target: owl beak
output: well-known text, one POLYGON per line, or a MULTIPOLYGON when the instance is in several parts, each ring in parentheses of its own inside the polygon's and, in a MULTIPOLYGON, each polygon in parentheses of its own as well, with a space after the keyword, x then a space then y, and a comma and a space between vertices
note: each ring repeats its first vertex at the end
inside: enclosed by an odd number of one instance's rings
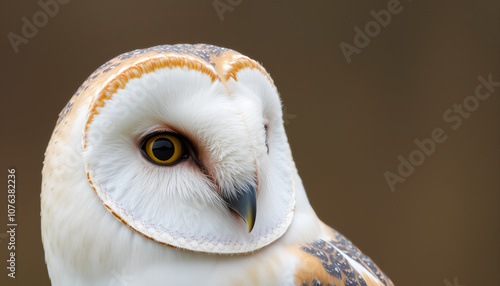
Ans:
POLYGON ((247 223, 248 227, 248 232, 251 232, 254 226, 256 217, 256 190, 252 185, 248 185, 246 189, 239 192, 237 196, 230 198, 226 198, 225 200, 229 208, 233 210, 247 223))

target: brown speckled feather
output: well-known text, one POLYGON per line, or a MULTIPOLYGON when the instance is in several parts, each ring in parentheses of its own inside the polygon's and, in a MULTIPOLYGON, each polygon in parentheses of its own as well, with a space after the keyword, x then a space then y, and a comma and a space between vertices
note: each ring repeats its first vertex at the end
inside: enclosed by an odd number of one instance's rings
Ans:
POLYGON ((335 230, 328 227, 329 239, 320 239, 312 243, 294 246, 290 250, 299 257, 300 264, 295 273, 295 281, 296 285, 305 285, 317 286, 321 285, 348 286, 393 286, 392 282, 373 262, 369 257, 365 255, 347 239, 335 230), (352 262, 359 263, 357 268, 352 262), (361 272, 359 267, 363 267, 361 272))

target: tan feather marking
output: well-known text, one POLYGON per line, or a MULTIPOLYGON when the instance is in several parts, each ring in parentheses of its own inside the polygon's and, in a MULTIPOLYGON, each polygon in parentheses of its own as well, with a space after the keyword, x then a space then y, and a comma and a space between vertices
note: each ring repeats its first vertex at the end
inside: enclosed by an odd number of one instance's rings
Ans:
POLYGON ((87 145, 87 137, 88 129, 94 118, 99 112, 99 108, 104 107, 106 101, 110 99, 119 89, 123 89, 130 80, 135 78, 139 78, 144 74, 146 74, 162 68, 168 68, 172 69, 178 67, 186 67, 191 70, 197 70, 211 77, 212 82, 219 80, 220 82, 220 78, 211 67, 192 57, 173 55, 175 56, 164 56, 152 57, 137 63, 127 68, 117 75, 101 89, 97 95, 93 100, 91 104, 84 130, 84 149, 87 145))
POLYGON ((294 281, 296 285, 314 285, 313 281, 319 281, 323 283, 327 283, 337 285, 343 285, 342 281, 332 276, 325 271, 319 259, 306 253, 298 246, 294 246, 287 249, 299 258, 299 264, 295 273, 294 281))
POLYGON ((266 76, 272 85, 274 85, 273 81, 270 77, 266 70, 259 64, 253 60, 249 59, 250 58, 240 56, 235 58, 237 59, 229 63, 230 67, 226 72, 225 75, 225 80, 227 81, 231 78, 233 78, 236 82, 237 80, 237 73, 241 70, 247 68, 260 70, 259 71, 266 76))
POLYGON ((299 245, 291 245, 286 249, 298 258, 299 264, 295 271, 294 280, 297 285, 317 285, 317 283, 332 285, 356 285, 379 286, 394 286, 391 281, 367 256, 362 253, 348 240, 340 234, 326 225, 324 227, 328 238, 318 239, 316 242, 299 245), (364 271, 358 267, 360 266, 364 266, 364 271))

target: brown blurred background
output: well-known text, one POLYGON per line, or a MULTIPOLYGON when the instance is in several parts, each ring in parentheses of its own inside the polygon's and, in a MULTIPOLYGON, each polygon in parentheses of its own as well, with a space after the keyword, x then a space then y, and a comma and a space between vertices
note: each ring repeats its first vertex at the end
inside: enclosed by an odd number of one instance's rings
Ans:
POLYGON ((261 62, 271 74, 281 94, 286 111, 287 129, 295 160, 312 204, 321 219, 344 234, 375 261, 399 286, 454 285, 455 277, 460 285, 497 285, 500 266, 500 87, 455 130, 441 118, 445 111, 474 93, 478 76, 492 74, 493 80, 500 81, 500 1, 400 1, 401 12, 392 16, 391 21, 360 53, 351 55, 352 63, 347 62, 339 47, 341 41, 354 46, 355 26, 362 28, 373 19, 370 10, 379 11, 395 0, 371 1, 284 1, 216 0, 217 5, 235 5, 219 16, 212 1, 73 1, 60 7, 27 43, 20 44, 17 55, 7 36, 10 32, 22 36, 22 16, 33 22, 33 14, 43 10, 36 1, 0 1, 1 25, 1 152, 3 191, 0 196, 0 229, 4 234, 7 218, 7 168, 17 168, 17 279, 6 279, 7 239, 0 236, 1 285, 49 285, 40 236, 40 188, 43 154, 60 111, 85 78, 107 60, 123 52, 163 44, 188 43, 209 43, 234 49, 261 62), (413 141, 430 137, 433 128, 442 128, 449 136, 404 183, 397 183, 395 193, 391 191, 383 175, 385 171, 397 172, 399 154, 406 158, 416 147, 413 141))

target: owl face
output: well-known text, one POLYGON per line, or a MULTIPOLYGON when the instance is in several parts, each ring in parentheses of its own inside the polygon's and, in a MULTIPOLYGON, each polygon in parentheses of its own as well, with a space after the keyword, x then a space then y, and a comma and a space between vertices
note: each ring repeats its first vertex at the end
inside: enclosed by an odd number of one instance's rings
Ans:
POLYGON ((74 126, 82 138, 83 161, 90 191, 94 191, 104 206, 121 222, 154 242, 195 251, 217 253, 241 253, 253 251, 271 243, 280 237, 291 223, 295 202, 294 177, 296 173, 283 125, 280 100, 276 88, 266 71, 254 61, 233 51, 205 45, 162 46, 117 57, 107 78, 95 85, 87 107, 79 110, 80 123, 74 126))

